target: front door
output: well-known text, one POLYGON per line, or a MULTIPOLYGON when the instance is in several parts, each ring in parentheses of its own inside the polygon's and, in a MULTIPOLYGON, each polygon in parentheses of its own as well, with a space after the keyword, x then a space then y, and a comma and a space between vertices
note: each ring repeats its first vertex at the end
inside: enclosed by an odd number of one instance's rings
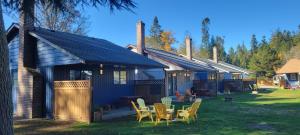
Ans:
POLYGON ((168 95, 171 96, 175 95, 175 92, 177 88, 177 78, 176 73, 168 73, 168 95))

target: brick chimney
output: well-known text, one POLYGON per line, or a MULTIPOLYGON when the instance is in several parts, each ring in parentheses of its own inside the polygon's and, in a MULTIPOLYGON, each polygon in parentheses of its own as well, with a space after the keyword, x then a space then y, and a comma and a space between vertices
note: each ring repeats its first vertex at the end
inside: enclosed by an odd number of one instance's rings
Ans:
POLYGON ((143 56, 144 52, 143 52, 145 48, 145 25, 141 20, 139 21, 138 21, 136 25, 137 39, 136 43, 137 47, 137 53, 142 54, 143 56))
POLYGON ((218 54, 217 47, 215 45, 213 48, 213 61, 217 63, 218 63, 218 54))
POLYGON ((192 42, 191 44, 192 40, 190 37, 191 36, 186 36, 185 40, 186 48, 186 55, 189 60, 192 60, 192 42))
POLYGON ((22 10, 20 11, 19 22, 20 27, 19 28, 19 45, 18 68, 18 86, 17 93, 18 97, 17 104, 16 117, 29 118, 38 117, 36 113, 42 113, 36 111, 42 107, 34 107, 38 104, 35 104, 39 102, 41 103, 41 101, 35 101, 37 95, 35 94, 34 90, 38 90, 36 89, 35 89, 33 72, 36 67, 35 63, 36 43, 35 39, 31 36, 30 36, 28 31, 32 29, 34 26, 34 10, 35 0, 21 0, 20 3, 22 7, 26 7, 26 10, 22 10))

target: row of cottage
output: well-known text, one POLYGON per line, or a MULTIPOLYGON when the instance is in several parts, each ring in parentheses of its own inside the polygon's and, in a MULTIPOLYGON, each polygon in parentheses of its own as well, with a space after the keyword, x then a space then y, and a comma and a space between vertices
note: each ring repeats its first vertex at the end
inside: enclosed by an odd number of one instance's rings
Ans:
MULTIPOLYGON (((179 55, 161 50, 152 49, 145 46, 145 34, 144 23, 140 21, 137 24, 137 40, 136 45, 129 45, 125 48, 117 45, 107 40, 78 35, 35 27, 31 27, 28 31, 29 36, 23 37, 27 39, 20 39, 19 35, 23 29, 17 24, 12 24, 7 31, 7 37, 9 49, 9 57, 11 73, 13 81, 13 91, 14 114, 17 117, 27 118, 42 117, 53 118, 55 94, 54 81, 61 81, 84 80, 90 80, 92 93, 91 96, 91 111, 96 106, 115 103, 123 96, 135 96, 134 87, 136 80, 163 80, 165 85, 163 92, 163 96, 174 96, 176 91, 182 94, 188 89, 193 86, 193 80, 205 80, 216 79, 220 80, 227 79, 239 79, 247 77, 250 73, 246 70, 241 68, 218 60, 216 47, 214 50, 214 59, 196 59, 192 58, 192 52, 191 37, 186 37, 187 56, 179 55), (28 40, 27 44, 21 45, 20 41, 28 40)), ((220 84, 219 92, 223 91, 220 84)))

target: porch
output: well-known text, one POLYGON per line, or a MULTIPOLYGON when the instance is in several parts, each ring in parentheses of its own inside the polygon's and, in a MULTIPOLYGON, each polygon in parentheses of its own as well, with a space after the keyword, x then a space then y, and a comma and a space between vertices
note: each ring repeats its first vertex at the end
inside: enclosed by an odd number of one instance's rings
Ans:
POLYGON ((73 65, 71 66, 59 66, 54 68, 54 96, 53 94, 54 102, 53 115, 55 119, 59 119, 76 121, 91 122, 94 120, 105 120, 134 114, 134 111, 128 108, 132 106, 128 102, 123 100, 123 97, 142 97, 150 103, 158 102, 165 94, 164 90, 165 86, 164 79, 153 78, 149 80, 138 80, 138 74, 143 69, 148 69, 143 67, 135 68, 128 66, 120 66, 100 65, 98 68, 94 65, 73 65))

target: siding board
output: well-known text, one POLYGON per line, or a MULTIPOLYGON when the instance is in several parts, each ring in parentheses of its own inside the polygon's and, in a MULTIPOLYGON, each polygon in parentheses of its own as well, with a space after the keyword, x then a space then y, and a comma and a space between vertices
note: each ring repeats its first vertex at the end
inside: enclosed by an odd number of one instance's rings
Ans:
POLYGON ((98 71, 94 71, 93 74, 93 101, 94 107, 101 105, 118 103, 120 101, 120 97, 123 96, 130 96, 134 95, 134 70, 128 69, 126 69, 127 73, 127 83, 125 84, 114 84, 113 79, 113 69, 105 69, 103 75, 99 75, 99 73, 98 71))
POLYGON ((82 63, 78 59, 63 52, 55 48, 50 45, 39 40, 37 43, 38 56, 37 57, 37 64, 40 66, 51 66, 60 65, 75 64, 82 63))
POLYGON ((44 78, 45 90, 45 109, 46 117, 49 118, 53 118, 53 101, 54 97, 53 92, 54 94, 53 85, 54 85, 53 82, 53 71, 54 71, 52 67, 44 67, 40 69, 42 74, 43 74, 44 78))
POLYGON ((19 36, 16 36, 13 40, 9 42, 8 46, 9 50, 9 62, 11 71, 13 69, 17 69, 18 67, 18 58, 19 54, 18 56, 19 52, 19 36))

